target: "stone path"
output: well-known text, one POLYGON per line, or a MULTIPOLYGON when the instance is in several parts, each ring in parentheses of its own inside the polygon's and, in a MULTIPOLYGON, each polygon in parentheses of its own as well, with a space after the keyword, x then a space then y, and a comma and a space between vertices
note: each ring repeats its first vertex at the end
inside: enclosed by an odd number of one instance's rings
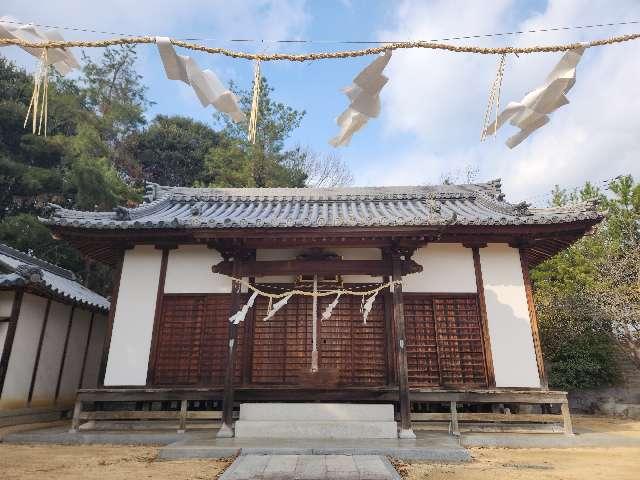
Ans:
POLYGON ((220 478, 220 480, 342 480, 400 480, 400 477, 390 463, 385 457, 372 455, 240 455, 220 478))

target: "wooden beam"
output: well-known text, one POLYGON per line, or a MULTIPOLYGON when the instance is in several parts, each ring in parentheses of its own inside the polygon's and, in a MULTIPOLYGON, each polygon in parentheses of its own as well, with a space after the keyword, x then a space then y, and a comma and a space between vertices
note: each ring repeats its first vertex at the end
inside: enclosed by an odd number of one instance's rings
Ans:
MULTIPOLYGON (((321 275, 359 275, 386 276, 391 274, 391 264, 382 260, 306 260, 296 259, 294 260, 260 261, 250 260, 243 263, 237 277, 255 277, 281 275, 314 274, 321 275)), ((400 266, 402 275, 418 272, 422 270, 422 266, 411 260, 400 260, 400 266)), ((211 267, 213 272, 228 275, 232 275, 233 261, 223 261, 211 267)))
POLYGON ((71 330, 73 325, 73 319, 75 311, 75 306, 72 306, 70 313, 63 349, 61 362, 58 374, 54 399, 57 401, 59 396, 62 378, 65 365, 70 335, 71 330))
POLYGON ((486 305, 486 299, 484 289, 484 285, 481 265, 479 248, 477 246, 472 248, 477 291, 480 315, 482 324, 481 329, 482 333, 483 351, 485 362, 487 386, 491 387, 495 387, 495 375, 492 356, 491 344, 486 305))
MULTIPOLYGON (((228 330, 228 336, 229 340, 227 354, 227 361, 225 375, 223 397, 223 407, 222 426, 218 432, 217 436, 223 438, 233 436, 233 423, 234 389, 233 380, 235 369, 235 360, 237 348, 237 334, 238 326, 229 321, 228 330)), ((241 291, 241 286, 239 282, 232 282, 230 313, 229 316, 233 315, 240 309, 241 291)), ((233 260, 233 265, 232 276, 235 278, 240 278, 241 264, 241 260, 238 252, 233 260)))
POLYGON ((168 261, 170 248, 163 248, 160 269, 156 298, 153 329, 152 332, 152 340, 149 354, 146 384, 148 386, 152 385, 154 381, 157 352, 157 348, 159 339, 159 327, 161 319, 165 284, 168 261))
POLYGON ((529 267, 526 256, 525 250, 521 248, 519 250, 521 266, 527 301, 530 322, 532 335, 536 356, 536 360, 541 386, 544 388, 548 388, 548 383, 546 375, 540 338, 536 311, 533 297, 532 286, 529 271, 529 267))
POLYGON ((107 320, 107 326, 99 372, 98 379, 98 386, 103 387, 111 341, 113 329, 114 320, 119 292, 120 280, 121 280, 124 258, 124 250, 121 250, 120 258, 114 271, 113 278, 113 286, 109 312, 107 320))
MULTIPOLYGON (((406 339, 403 307, 402 284, 395 284, 393 288, 393 311, 395 330, 397 338, 396 351, 396 360, 398 371, 399 396, 401 425, 399 438, 415 438, 411 425, 407 358, 406 347, 406 339)), ((401 281, 402 276, 400 251, 391 251, 392 281, 401 281)))
POLYGON ((50 309, 52 300, 48 298, 44 314, 43 322, 40 333, 39 338, 38 345, 33 368, 32 373, 28 397, 28 403, 31 403, 32 398, 40 359, 45 333, 49 317, 50 309))
POLYGON ((16 289, 13 300, 11 314, 6 335, 1 357, 0 358, 0 396, 1 396, 3 389, 10 358, 12 352, 14 340, 21 308, 24 293, 22 289, 16 289))

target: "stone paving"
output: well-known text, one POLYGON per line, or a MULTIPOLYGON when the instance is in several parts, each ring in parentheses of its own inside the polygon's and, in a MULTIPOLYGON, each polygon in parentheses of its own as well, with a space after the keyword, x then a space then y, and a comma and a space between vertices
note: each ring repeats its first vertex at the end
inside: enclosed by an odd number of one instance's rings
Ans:
POLYGON ((220 478, 220 480, 330 480, 400 480, 400 476, 385 457, 372 455, 240 455, 220 478))

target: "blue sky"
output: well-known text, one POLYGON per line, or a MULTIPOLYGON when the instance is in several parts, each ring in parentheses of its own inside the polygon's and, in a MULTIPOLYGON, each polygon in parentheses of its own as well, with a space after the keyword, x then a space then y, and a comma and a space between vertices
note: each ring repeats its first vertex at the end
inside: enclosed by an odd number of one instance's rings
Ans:
MULTIPOLYGON (((395 52, 386 72, 390 79, 382 94, 382 112, 338 152, 351 168, 357 185, 425 184, 438 182, 444 173, 461 171, 470 166, 479 170, 479 180, 501 177, 510 201, 528 199, 540 204, 555 183, 575 187, 587 180, 602 180, 625 172, 640 177, 640 100, 639 42, 587 51, 578 69, 577 84, 568 96, 571 102, 553 115, 551 122, 512 151, 503 144, 514 129, 505 126, 495 138, 480 144, 479 137, 489 86, 495 75, 497 58, 428 51, 395 52)), ((126 33, 206 38, 202 43, 252 51, 306 51, 356 48, 360 46, 323 43, 309 45, 272 43, 276 39, 353 40, 412 40, 558 26, 640 20, 640 3, 636 0, 552 0, 548 1, 494 0, 490 2, 405 0, 394 2, 356 0, 328 1, 277 0, 237 1, 185 0, 180 2, 113 0, 98 3, 85 0, 53 0, 37 5, 18 0, 4 0, 0 15, 11 15, 22 21, 126 33), (262 39, 266 42, 229 43, 230 38, 262 39)), ((306 145, 322 154, 334 150, 326 142, 338 131, 334 120, 348 104, 341 90, 372 58, 360 58, 337 61, 328 60, 301 64, 284 62, 263 64, 263 72, 276 91, 275 98, 308 113, 290 143, 306 145)), ((139 70, 149 88, 149 98, 156 103, 150 113, 187 115, 212 123, 212 109, 203 109, 189 87, 166 79, 154 45, 139 46, 139 70)), ((561 55, 543 54, 508 58, 501 104, 518 99, 540 84, 561 55)), ((493 46, 581 41, 637 31, 640 25, 623 26, 479 39, 465 42, 493 46)), ((250 62, 180 51, 195 57, 203 68, 211 68, 226 82, 232 80, 243 86, 250 86, 253 68, 250 62)), ((12 46, 1 52, 31 69, 36 61, 12 46)), ((102 38, 106 35, 60 30, 66 39, 102 38)))

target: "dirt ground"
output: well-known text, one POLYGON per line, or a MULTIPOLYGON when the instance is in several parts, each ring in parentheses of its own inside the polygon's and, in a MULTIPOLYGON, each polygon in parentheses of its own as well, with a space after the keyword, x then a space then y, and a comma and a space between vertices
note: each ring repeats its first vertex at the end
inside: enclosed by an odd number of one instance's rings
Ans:
POLYGON ((96 445, 78 446, 46 445, 18 445, 0 444, 0 479, 5 480, 43 479, 52 480, 140 480, 144 479, 165 480, 214 480, 230 464, 230 460, 208 460, 166 461, 156 460, 158 448, 135 446, 100 446, 96 445))
MULTIPOLYGON (((158 449, 153 447, 110 446, 12 445, 0 443, 0 479, 5 480, 59 480, 139 480, 143 479, 166 480, 214 480, 231 461, 190 460, 186 461, 162 461, 156 459, 158 449)), ((584 480, 611 478, 618 480, 640 479, 640 447, 617 447, 613 448, 533 449, 512 449, 478 448, 471 449, 474 461, 468 464, 448 465, 417 463, 399 465, 401 472, 406 479, 451 480, 498 480, 502 479, 517 480, 541 479, 584 480)), ((608 418, 574 416, 574 425, 578 431, 592 431, 640 438, 640 422, 608 418)))
MULTIPOLYGON (((424 463, 401 464, 396 466, 405 479, 410 480, 508 480, 591 480, 606 478, 614 478, 618 480, 640 480, 640 447, 613 447, 608 448, 534 449, 470 448, 474 460, 470 463, 461 465, 444 465, 424 463)), ((576 431, 605 433, 640 439, 640 421, 625 420, 608 417, 578 416, 574 414, 573 421, 576 431)))

